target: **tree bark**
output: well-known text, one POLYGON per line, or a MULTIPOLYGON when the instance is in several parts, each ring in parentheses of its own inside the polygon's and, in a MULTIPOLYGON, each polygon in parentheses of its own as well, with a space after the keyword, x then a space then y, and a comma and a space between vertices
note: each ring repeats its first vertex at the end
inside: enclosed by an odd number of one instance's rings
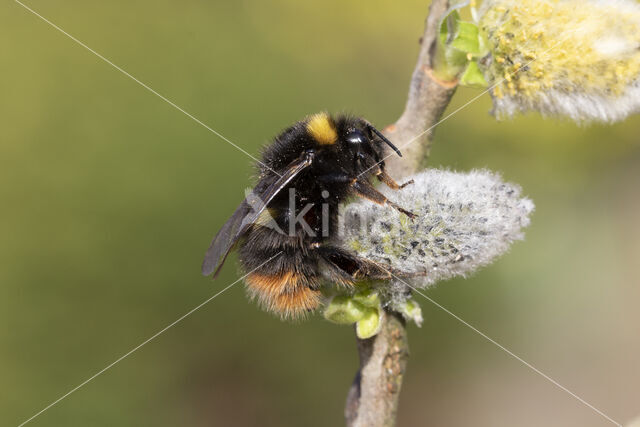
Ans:
POLYGON ((435 77, 433 70, 436 53, 439 30, 439 25, 449 8, 449 0, 433 0, 425 24, 425 30, 421 40, 421 47, 416 65, 411 80, 408 97, 404 112, 396 122, 384 129, 385 135, 400 147, 404 157, 391 156, 385 162, 388 173, 396 179, 422 170, 429 155, 434 129, 449 103, 457 87, 457 80, 444 82, 435 77))
POLYGON ((367 339, 357 339, 360 362, 360 368, 349 391, 345 413, 346 422, 348 426, 391 426, 395 425, 400 390, 409 355, 408 342, 404 319, 396 313, 384 312, 381 331, 374 337, 367 339))
MULTIPOLYGON (((422 169, 429 154, 434 128, 440 120, 454 93, 457 86, 457 81, 444 82, 434 77, 433 68, 440 22, 449 8, 449 0, 433 0, 427 17, 419 55, 410 85, 407 103, 404 112, 396 122, 384 129, 385 135, 399 147, 403 153, 403 157, 391 156, 385 160, 386 168, 390 175, 397 179, 410 175, 422 169)), ((404 319, 397 313, 385 312, 382 317, 382 329, 376 336, 363 340, 356 337, 360 363, 360 367, 348 393, 345 411, 347 427, 386 427, 395 425, 401 387, 409 356, 408 339, 404 319)))

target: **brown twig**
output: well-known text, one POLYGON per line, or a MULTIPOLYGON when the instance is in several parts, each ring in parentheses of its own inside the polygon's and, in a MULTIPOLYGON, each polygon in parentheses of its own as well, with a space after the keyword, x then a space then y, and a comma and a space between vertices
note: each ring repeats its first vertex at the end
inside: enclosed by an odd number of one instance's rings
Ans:
MULTIPOLYGON (((438 80, 432 72, 436 53, 439 24, 449 7, 449 0, 433 0, 427 17, 419 55, 410 85, 407 103, 403 113, 396 123, 385 128, 384 132, 392 141, 402 148, 404 157, 391 156, 386 162, 386 167, 390 174, 396 178, 401 178, 416 172, 422 168, 429 154, 434 125, 440 120, 456 89, 457 81, 445 82, 438 80)), ((409 355, 408 340, 404 320, 396 313, 384 312, 381 331, 373 338, 363 340, 357 338, 360 366, 359 370, 348 393, 345 411, 346 424, 350 427, 364 427, 391 426, 395 425, 400 390, 409 355)))
POLYGON ((398 145, 402 147, 404 158, 393 157, 387 158, 386 165, 389 175, 399 178, 414 173, 422 168, 429 154, 434 125, 440 120, 454 93, 457 86, 457 81, 443 82, 435 77, 433 71, 440 22, 449 8, 449 0, 433 0, 426 21, 424 34, 421 40, 421 47, 410 85, 407 103, 404 112, 395 124, 388 126, 385 130, 386 135, 398 145))
POLYGON ((383 312, 382 327, 377 336, 367 339, 357 339, 360 362, 360 368, 348 394, 345 412, 346 421, 348 426, 390 426, 395 425, 400 390, 409 355, 408 342, 404 320, 397 313, 383 312))

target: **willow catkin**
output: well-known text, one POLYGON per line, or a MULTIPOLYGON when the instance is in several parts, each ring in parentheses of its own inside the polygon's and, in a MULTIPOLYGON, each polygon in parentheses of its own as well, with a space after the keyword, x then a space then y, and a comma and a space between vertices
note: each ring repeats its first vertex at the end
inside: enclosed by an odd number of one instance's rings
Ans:
MULTIPOLYGON (((529 225, 529 217, 534 208, 532 201, 523 197, 519 186, 502 181, 498 174, 484 170, 477 170, 466 173, 459 173, 443 170, 427 170, 413 176, 414 183, 399 191, 383 190, 396 203, 418 215, 417 219, 411 220, 391 207, 378 205, 368 201, 361 201, 346 206, 341 215, 342 245, 359 256, 381 264, 390 266, 401 273, 412 286, 423 288, 439 281, 458 276, 467 276, 506 252, 512 243, 523 238, 523 228, 529 225)), ((392 300, 402 300, 406 294, 407 288, 399 281, 393 281, 384 287, 392 300)))
POLYGON ((492 55, 480 63, 490 87, 494 105, 494 114, 501 117, 532 111, 548 116, 569 118, 577 122, 616 122, 640 111, 640 4, 632 0, 485 0, 480 11, 478 24, 492 55))

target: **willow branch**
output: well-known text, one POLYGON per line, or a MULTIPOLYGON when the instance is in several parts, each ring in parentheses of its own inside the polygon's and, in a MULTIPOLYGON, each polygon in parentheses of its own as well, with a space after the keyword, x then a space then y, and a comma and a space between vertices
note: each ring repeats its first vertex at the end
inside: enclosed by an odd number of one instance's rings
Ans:
MULTIPOLYGON (((405 110, 399 119, 384 130, 385 134, 402 149, 404 157, 390 156, 386 162, 386 168, 390 175, 398 179, 416 172, 422 168, 429 154, 433 133, 433 129, 440 119, 456 89, 457 81, 449 82, 440 81, 434 76, 433 67, 436 53, 439 24, 450 6, 448 0, 433 0, 426 21, 417 64, 412 76, 405 110)), ((409 356, 408 339, 404 320, 397 313, 385 312, 382 319, 382 327, 380 332, 372 338, 364 340, 357 338, 360 366, 347 397, 345 412, 346 423, 350 427, 364 427, 391 426, 395 425, 401 387, 409 356)))
POLYGON ((411 80, 408 97, 404 112, 395 123, 385 128, 384 132, 393 142, 400 146, 404 157, 391 156, 386 161, 386 168, 390 175, 399 178, 416 172, 423 168, 430 151, 434 128, 441 118, 453 95, 457 86, 457 81, 444 82, 436 78, 433 71, 440 23, 449 7, 449 2, 445 0, 434 0, 431 5, 429 14, 426 20, 424 35, 421 39, 421 47, 416 65, 411 80))

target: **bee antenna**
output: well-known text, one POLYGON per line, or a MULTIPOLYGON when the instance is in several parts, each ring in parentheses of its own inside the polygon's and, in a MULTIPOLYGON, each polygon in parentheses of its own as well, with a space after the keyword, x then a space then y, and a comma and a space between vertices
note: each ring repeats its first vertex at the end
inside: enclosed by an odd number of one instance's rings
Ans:
POLYGON ((402 157, 402 154, 398 148, 388 139, 379 131, 373 126, 372 125, 368 125, 370 130, 378 136, 388 145, 398 154, 398 156, 402 157))

